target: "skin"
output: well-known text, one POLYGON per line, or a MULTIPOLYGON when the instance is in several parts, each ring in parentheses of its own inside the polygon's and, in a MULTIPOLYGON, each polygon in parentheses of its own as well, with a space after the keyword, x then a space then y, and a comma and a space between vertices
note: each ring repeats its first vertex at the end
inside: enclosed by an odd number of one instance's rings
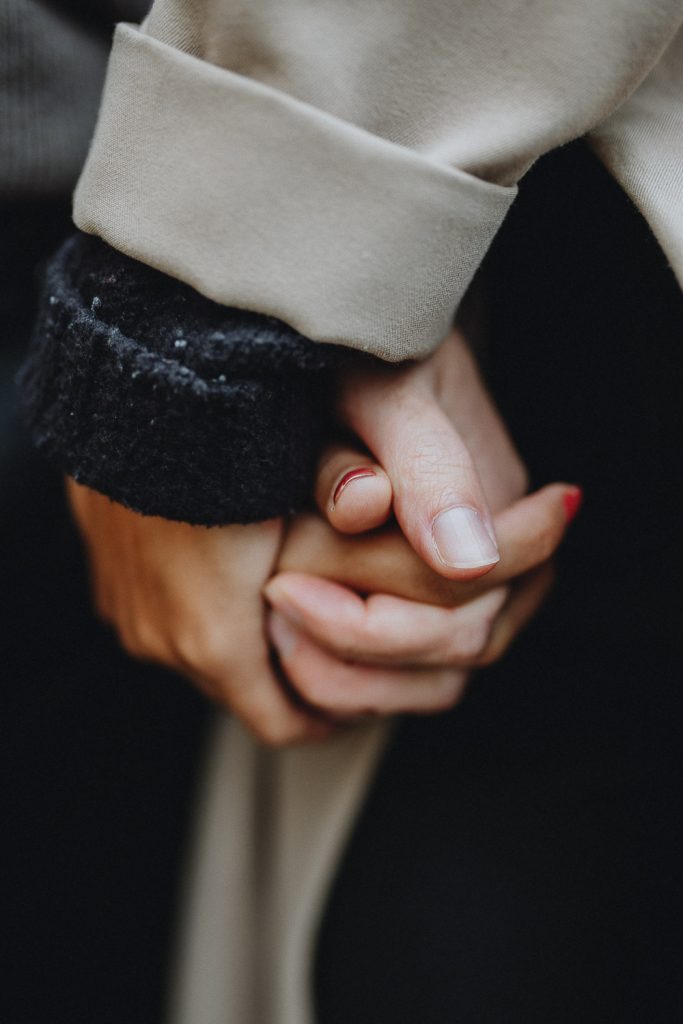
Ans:
MULTIPOLYGON (((352 450, 329 452, 321 462, 316 495, 319 508, 335 528, 344 532, 358 532, 358 508, 353 506, 353 492, 370 484, 358 482, 348 487, 333 510, 330 500, 332 470, 343 473, 345 465, 369 464, 380 479, 386 475, 393 498, 392 510, 404 535, 424 563, 440 575, 456 580, 480 575, 486 569, 466 570, 445 566, 434 548, 433 526, 440 513, 457 504, 474 508, 489 525, 492 515, 526 492, 528 482, 525 468, 487 392, 463 336, 454 330, 428 360, 396 367, 360 360, 357 368, 346 375, 339 398, 340 418, 364 443, 371 454, 365 460, 352 450)), ((376 497, 376 517, 382 506, 376 497)), ((376 525, 370 515, 364 525, 376 525)))
POLYGON ((272 746, 326 739, 344 722, 365 714, 430 713, 450 707, 461 698, 470 668, 498 659, 544 598, 552 578, 550 559, 566 528, 565 498, 574 489, 560 483, 517 502, 526 487, 525 471, 483 386, 461 337, 454 334, 426 363, 400 368, 357 367, 340 385, 340 417, 366 448, 333 448, 322 458, 315 491, 321 515, 296 517, 286 530, 282 521, 208 529, 136 514, 72 481, 66 482, 70 503, 88 550, 96 606, 131 655, 166 665, 188 677, 215 701, 231 709, 260 740, 272 746), (466 571, 445 567, 434 550, 430 525, 441 510, 456 501, 477 508, 497 532, 501 556, 499 564, 466 571), (372 468, 373 476, 356 478, 332 501, 340 477, 359 464, 372 468), (349 535, 387 521, 393 510, 396 522, 366 536, 349 535), (286 678, 273 663, 271 644, 286 678))
POLYGON ((332 533, 323 558, 320 543, 321 524, 296 524, 296 544, 283 552, 287 569, 266 586, 266 594, 276 612, 269 629, 290 682, 308 703, 338 718, 406 712, 427 713, 451 708, 462 696, 471 669, 487 665, 498 659, 541 604, 553 581, 553 571, 548 559, 563 537, 567 522, 563 510, 564 485, 554 485, 513 505, 495 518, 504 558, 489 575, 474 580, 449 582, 447 595, 438 577, 430 595, 426 570, 400 536, 375 537, 359 548, 349 539, 338 540, 332 533), (403 594, 418 593, 421 603, 385 593, 394 582, 393 589, 403 594), (318 576, 288 569, 308 562, 318 576), (363 600, 354 590, 370 594, 363 600), (432 597, 434 604, 422 603, 432 597))

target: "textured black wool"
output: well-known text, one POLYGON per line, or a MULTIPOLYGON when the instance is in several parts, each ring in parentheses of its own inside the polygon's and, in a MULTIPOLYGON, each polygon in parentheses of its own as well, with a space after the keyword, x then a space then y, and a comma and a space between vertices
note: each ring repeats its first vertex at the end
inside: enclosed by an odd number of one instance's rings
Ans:
POLYGON ((313 474, 330 404, 331 370, 343 359, 344 349, 312 342, 277 319, 216 304, 185 285, 114 250, 99 239, 80 233, 67 240, 47 267, 44 292, 30 353, 18 381, 35 443, 56 464, 75 479, 141 513, 205 525, 253 522, 301 510, 309 503, 313 474))

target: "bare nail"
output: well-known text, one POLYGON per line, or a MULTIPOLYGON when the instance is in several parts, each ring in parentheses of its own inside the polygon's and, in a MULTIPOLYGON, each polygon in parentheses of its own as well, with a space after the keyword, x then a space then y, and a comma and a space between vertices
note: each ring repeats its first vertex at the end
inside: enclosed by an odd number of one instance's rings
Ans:
POLYGON ((456 506, 441 513, 434 521, 432 529, 435 546, 442 562, 449 567, 464 569, 475 568, 496 564, 500 558, 497 545, 491 536, 477 510, 468 506, 456 506))

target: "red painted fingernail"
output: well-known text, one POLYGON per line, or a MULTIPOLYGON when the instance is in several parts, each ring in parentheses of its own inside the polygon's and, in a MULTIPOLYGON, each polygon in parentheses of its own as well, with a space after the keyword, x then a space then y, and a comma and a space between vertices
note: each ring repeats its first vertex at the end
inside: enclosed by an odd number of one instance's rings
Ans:
POLYGON ((336 505, 343 491, 350 482, 357 479, 376 476, 375 470, 370 467, 366 466, 356 468, 349 471, 341 478, 335 489, 332 499, 332 508, 336 505))
POLYGON ((579 487, 575 487, 564 495, 564 503, 566 518, 568 523, 572 521, 578 513, 583 501, 583 490, 579 487))

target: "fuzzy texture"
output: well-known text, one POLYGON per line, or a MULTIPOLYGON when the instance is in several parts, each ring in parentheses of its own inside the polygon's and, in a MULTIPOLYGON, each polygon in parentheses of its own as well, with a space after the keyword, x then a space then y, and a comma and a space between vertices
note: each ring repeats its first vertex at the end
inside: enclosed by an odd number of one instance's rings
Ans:
POLYGON ((315 464, 330 405, 331 370, 340 363, 340 349, 311 342, 277 319, 214 304, 189 287, 119 253, 97 238, 78 233, 64 244, 48 266, 44 293, 29 356, 20 374, 19 385, 36 445, 54 462, 76 480, 141 513, 205 525, 254 522, 302 510, 309 502, 315 464))

